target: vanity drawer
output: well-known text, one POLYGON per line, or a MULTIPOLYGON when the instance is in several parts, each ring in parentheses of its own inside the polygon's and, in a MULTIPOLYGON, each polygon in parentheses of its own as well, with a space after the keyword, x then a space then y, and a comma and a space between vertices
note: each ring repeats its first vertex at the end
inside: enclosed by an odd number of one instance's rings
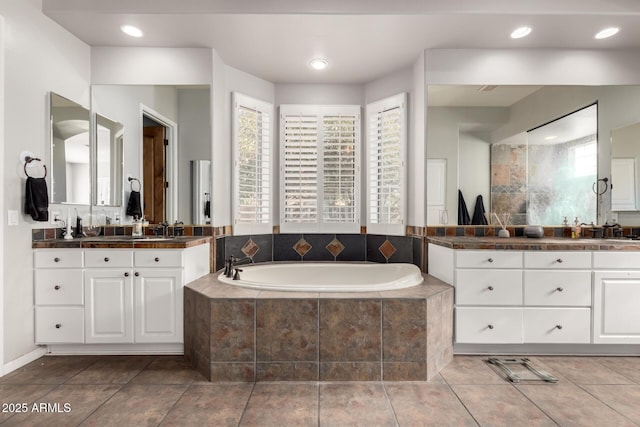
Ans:
POLYGON ((524 268, 553 269, 591 269, 591 252, 585 251, 578 252, 576 251, 538 251, 534 252, 524 252, 524 268))
POLYGON ((525 308, 523 313, 524 325, 524 341, 527 343, 589 343, 591 334, 591 323, 590 325, 591 314, 589 308, 525 308))
POLYGON ((591 276, 591 271, 557 271, 525 270, 524 275, 524 301, 525 305, 533 306, 537 305, 548 306, 591 306, 592 295, 591 276))
POLYGON ((85 251, 85 263, 86 267, 94 268, 97 267, 101 268, 110 267, 116 267, 120 268, 125 267, 133 267, 133 250, 95 250, 93 249, 85 251))
POLYGON ((598 251, 593 253, 593 257, 594 269, 603 269, 607 270, 614 269, 632 269, 637 270, 640 265, 640 251, 623 251, 611 250, 609 251, 598 251))
POLYGON ((467 305, 521 305, 523 296, 522 285, 522 274, 521 270, 506 270, 458 269, 456 272, 456 304, 467 305))
POLYGON ((81 249, 73 250, 38 250, 34 252, 34 268, 82 268, 83 264, 83 252, 81 249))
POLYGON ((35 314, 35 339, 37 344, 48 343, 84 343, 84 309, 81 307, 36 307, 35 314))
POLYGON ((134 251, 134 261, 136 267, 182 267, 183 263, 183 251, 179 250, 169 250, 148 249, 144 250, 138 250, 134 251))
POLYGON ((508 268, 515 269, 522 268, 523 263, 522 258, 522 252, 518 251, 505 251, 483 250, 477 251, 471 250, 456 251, 456 267, 461 268, 508 268))
POLYGON ((523 320, 521 308, 489 308, 467 307, 456 307, 456 342, 461 343, 483 343, 487 344, 492 343, 500 344, 511 343, 522 343, 523 336, 522 331, 523 320))
POLYGON ((84 301, 83 292, 83 271, 79 269, 63 270, 65 269, 58 269, 54 270, 35 270, 35 301, 36 305, 82 305, 84 301))

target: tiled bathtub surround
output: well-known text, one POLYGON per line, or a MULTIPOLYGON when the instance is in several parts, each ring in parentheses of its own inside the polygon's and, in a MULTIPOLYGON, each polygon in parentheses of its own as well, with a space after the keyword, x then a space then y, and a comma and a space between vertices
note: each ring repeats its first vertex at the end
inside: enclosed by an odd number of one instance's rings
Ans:
POLYGON ((423 240, 421 236, 390 236, 366 234, 267 234, 259 235, 227 236, 216 240, 217 249, 216 264, 219 269, 230 255, 240 258, 249 257, 255 262, 276 261, 369 261, 382 263, 393 262, 412 263, 422 268, 423 240))
POLYGON ((427 275, 425 284, 405 290, 347 294, 327 294, 261 291, 239 288, 218 282, 213 274, 188 285, 185 289, 185 356, 199 372, 212 381, 393 381, 428 380, 452 359, 453 288, 427 275))

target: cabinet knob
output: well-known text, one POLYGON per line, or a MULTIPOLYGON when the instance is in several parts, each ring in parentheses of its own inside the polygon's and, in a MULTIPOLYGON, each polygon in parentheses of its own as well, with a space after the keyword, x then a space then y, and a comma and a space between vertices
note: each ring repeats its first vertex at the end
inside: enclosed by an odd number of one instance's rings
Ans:
POLYGON ((561 325, 556 325, 555 328, 556 329, 560 330, 561 329, 564 327, 561 325))
POLYGON ((59 329, 63 326, 59 323, 55 325, 56 330, 57 329, 59 329))
POLYGON ((129 277, 129 272, 125 272, 124 275, 125 277, 129 277))
POLYGON ((487 326, 488 329, 492 329, 495 327, 491 324, 490 324, 488 325, 487 326))
POLYGON ((488 260, 486 260, 490 263, 493 263, 494 262, 493 258, 488 258, 488 260))
POLYGON ((155 262, 159 262, 160 261, 159 257, 155 257, 154 260, 155 262))
POLYGON ((54 260, 54 262, 58 263, 59 261, 60 263, 60 258, 59 257, 55 257, 54 260))
POLYGON ((559 258, 555 261, 558 263, 563 263, 563 259, 561 258, 559 258))
POLYGON ((60 290, 61 286, 60 288, 60 285, 55 285, 54 288, 56 290, 60 290))
POLYGON ((139 272, 135 272, 134 274, 137 278, 139 276, 139 272))
POLYGON ((558 287, 557 286, 556 291, 561 292, 563 292, 563 288, 562 287, 558 287))
POLYGON ((494 287, 493 286, 489 286, 486 288, 490 291, 493 291, 494 289, 494 287))
POLYGON ((109 257, 105 257, 104 260, 105 262, 109 262, 110 258, 109 260, 109 257))

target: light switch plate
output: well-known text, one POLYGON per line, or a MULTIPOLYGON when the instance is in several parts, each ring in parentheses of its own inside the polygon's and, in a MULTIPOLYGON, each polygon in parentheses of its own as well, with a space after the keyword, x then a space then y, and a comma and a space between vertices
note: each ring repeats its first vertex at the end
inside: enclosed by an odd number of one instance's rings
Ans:
POLYGON ((8 214, 7 216, 8 222, 8 226, 18 226, 19 224, 19 211, 15 210, 8 210, 8 214))

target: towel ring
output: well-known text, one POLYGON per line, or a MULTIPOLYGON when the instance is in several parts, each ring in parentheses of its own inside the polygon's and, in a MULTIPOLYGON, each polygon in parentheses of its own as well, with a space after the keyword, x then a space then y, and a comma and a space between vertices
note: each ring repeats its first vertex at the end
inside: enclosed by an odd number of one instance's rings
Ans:
POLYGON ((128 181, 130 182, 130 187, 131 191, 140 191, 141 189, 141 183, 139 179, 131 177, 128 177, 128 181), (138 184, 138 190, 134 190, 133 186, 133 181, 136 181, 138 184))
MULTIPOLYGON (((32 157, 28 155, 24 157, 24 164, 23 168, 24 172, 27 177, 31 177, 30 176, 27 171, 27 165, 34 161, 36 161, 40 162, 42 160, 39 158, 32 157)), ((44 169, 44 177, 42 178, 46 178, 47 174, 47 169, 46 165, 42 164, 42 165, 44 169)))

